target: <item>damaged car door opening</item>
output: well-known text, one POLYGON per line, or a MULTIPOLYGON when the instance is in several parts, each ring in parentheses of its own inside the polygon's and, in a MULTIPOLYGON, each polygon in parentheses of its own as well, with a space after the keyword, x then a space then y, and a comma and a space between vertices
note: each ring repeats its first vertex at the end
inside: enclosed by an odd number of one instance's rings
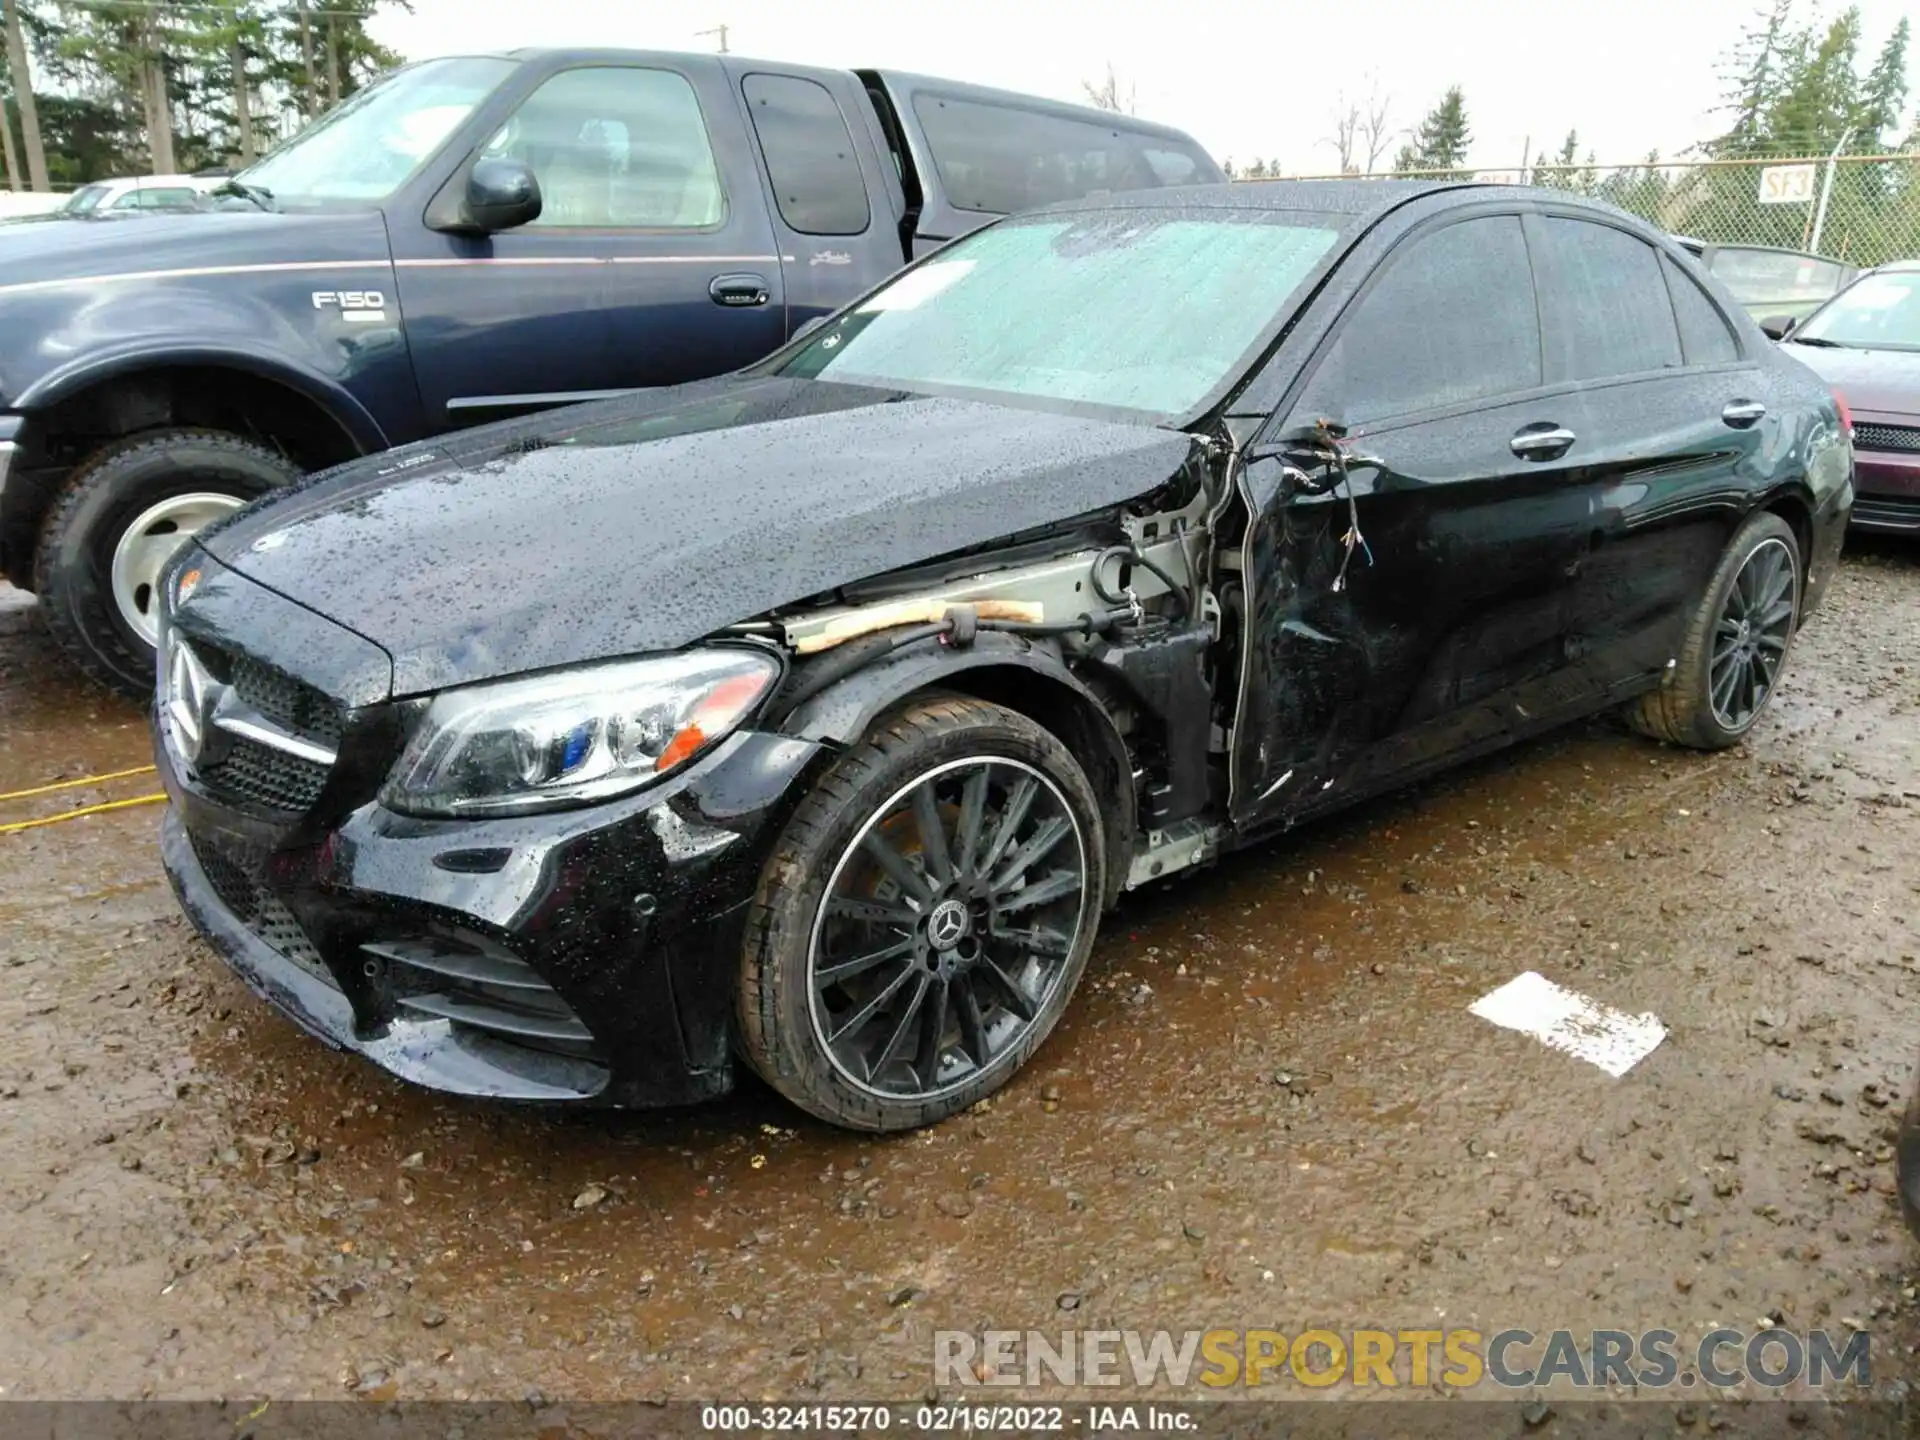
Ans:
POLYGON ((418 1083, 471 1096, 609 1105, 672 1105, 726 1093, 746 1067, 812 1114, 857 1130, 898 1131, 949 1117, 1004 1085, 1056 1025, 1119 898, 1319 814, 1580 716, 1618 708, 1645 734, 1700 749, 1737 745, 1770 701, 1799 623, 1821 599, 1852 506, 1852 437, 1836 399, 1659 232, 1609 207, 1518 187, 1362 181, 1095 195, 996 223, 921 260, 754 366, 724 377, 482 427, 338 470, 200 532, 162 579, 157 754, 170 801, 164 859, 185 911, 251 987, 318 1037, 418 1083))

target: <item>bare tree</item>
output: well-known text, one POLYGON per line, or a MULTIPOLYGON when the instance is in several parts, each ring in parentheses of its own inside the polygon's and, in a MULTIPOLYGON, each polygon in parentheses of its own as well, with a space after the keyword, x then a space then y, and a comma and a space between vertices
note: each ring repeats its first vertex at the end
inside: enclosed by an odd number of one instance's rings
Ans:
POLYGON ((1105 80, 1099 83, 1082 81, 1083 89, 1089 102, 1096 107, 1104 110, 1132 115, 1136 113, 1136 88, 1131 84, 1125 85, 1124 92, 1112 64, 1107 62, 1105 80))
POLYGON ((1343 90, 1337 99, 1332 134, 1323 141, 1336 149, 1340 173, 1348 175, 1371 174, 1390 146, 1402 134, 1391 123, 1392 97, 1381 93, 1377 81, 1370 81, 1367 94, 1363 100, 1351 100, 1343 90))
POLYGON ((0 12, 4 12, 5 44, 9 71, 25 144, 27 170, 31 189, 44 192, 50 189, 48 173, 17 0, 0 0, 0 12))
POLYGON ((1391 94, 1382 94, 1376 84, 1370 89, 1367 101, 1362 108, 1358 127, 1359 151, 1364 154, 1364 173, 1372 174, 1380 161, 1401 132, 1392 122, 1393 101, 1391 94))

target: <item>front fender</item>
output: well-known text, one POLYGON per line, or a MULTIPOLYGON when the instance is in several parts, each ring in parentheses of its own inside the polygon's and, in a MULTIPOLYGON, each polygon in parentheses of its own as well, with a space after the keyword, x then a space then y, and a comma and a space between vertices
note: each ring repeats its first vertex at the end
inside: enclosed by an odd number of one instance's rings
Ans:
MULTIPOLYGON (((910 695, 927 690, 948 690, 987 699, 1022 713, 1049 729, 1075 753, 1102 803, 1108 861, 1105 903, 1110 907, 1118 898, 1134 848, 1137 808, 1132 765, 1124 742, 1101 698, 1067 667, 1055 641, 1034 641, 1002 632, 982 631, 969 647, 955 648, 927 642, 875 659, 797 705, 778 721, 778 730, 801 739, 845 747, 858 741, 881 714, 910 695)), ((799 669, 795 678, 804 683, 806 669, 799 669)))
POLYGON ((20 397, 18 408, 27 412, 43 412, 103 382, 120 376, 166 368, 207 367, 242 371, 279 384, 309 400, 331 418, 363 454, 387 449, 390 441, 384 428, 369 409, 339 382, 303 368, 254 345, 181 344, 176 341, 142 339, 92 354, 47 374, 20 397))

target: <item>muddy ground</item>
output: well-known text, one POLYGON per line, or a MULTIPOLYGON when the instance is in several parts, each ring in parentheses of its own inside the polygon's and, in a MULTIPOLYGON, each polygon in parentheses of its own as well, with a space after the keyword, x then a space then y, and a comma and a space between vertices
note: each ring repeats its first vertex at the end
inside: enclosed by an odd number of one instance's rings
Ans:
MULTIPOLYGON (((745 1397, 919 1399, 929 1388, 934 1329, 1092 1327, 1670 1327, 1690 1339, 1715 1325, 1868 1328, 1877 1386, 1913 1375, 1920 1251, 1900 1227, 1886 1142, 1920 1056, 1920 548, 1878 544, 1850 553, 1823 613, 1800 638, 1785 691, 1744 750, 1710 757, 1661 748, 1600 723, 1533 744, 1254 852, 1110 917, 1085 986, 1061 1029, 1005 1095, 937 1130, 889 1141, 853 1138, 803 1119, 760 1089, 699 1112, 638 1116, 550 1115, 446 1101, 318 1047, 249 996, 187 931, 156 868, 153 805, 0 836, 0 1384, 6 1396, 745 1397), (1471 1001, 1526 969, 1667 1024, 1669 1039, 1620 1080, 1466 1013, 1471 1001)), ((0 792, 144 764, 148 743, 136 709, 71 681, 20 598, 0 590, 0 792)), ((153 789, 139 776, 0 805, 0 824, 153 789)))

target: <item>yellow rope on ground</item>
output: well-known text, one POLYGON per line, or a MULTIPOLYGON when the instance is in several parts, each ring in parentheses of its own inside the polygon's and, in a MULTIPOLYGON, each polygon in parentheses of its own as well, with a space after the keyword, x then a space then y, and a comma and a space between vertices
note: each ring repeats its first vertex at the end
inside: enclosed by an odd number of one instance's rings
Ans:
POLYGON ((0 794, 0 802, 26 798, 65 789, 85 787, 142 774, 154 773, 156 767, 148 765, 110 773, 57 782, 32 788, 0 794))
POLYGON ((90 815, 166 801, 167 797, 163 792, 134 798, 91 805, 57 815, 0 825, 0 834, 7 834, 75 819, 90 815))

